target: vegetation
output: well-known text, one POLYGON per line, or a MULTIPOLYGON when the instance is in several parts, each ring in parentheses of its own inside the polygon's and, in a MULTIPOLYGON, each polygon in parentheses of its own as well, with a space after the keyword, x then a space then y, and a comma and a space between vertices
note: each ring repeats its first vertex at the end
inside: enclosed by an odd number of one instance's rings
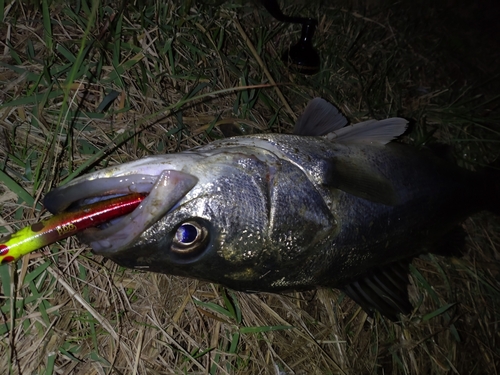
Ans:
MULTIPOLYGON (((475 170, 498 159, 500 139, 498 9, 494 2, 436 1, 306 1, 283 7, 284 13, 318 18, 319 24, 314 41, 323 61, 319 74, 304 77, 286 69, 279 55, 300 37, 300 28, 275 21, 260 5, 245 2, 185 1, 42 0, 29 2, 0 0, 0 235, 8 234, 48 216, 40 201, 48 190, 88 171, 153 154, 182 151, 230 134, 289 132, 309 99, 320 95, 338 106, 352 122, 398 115, 411 120, 412 128, 403 141, 421 146, 436 143, 449 144, 459 164, 475 170)), ((5 374, 452 374, 497 374, 500 370, 499 336, 500 302, 499 268, 500 220, 485 212, 466 220, 467 246, 461 258, 426 255, 412 262, 410 295, 416 310, 397 325, 377 315, 371 318, 338 290, 322 290, 282 295, 238 293, 196 280, 127 270, 92 253, 74 238, 52 245, 12 265, 0 266, 0 373, 5 374)))

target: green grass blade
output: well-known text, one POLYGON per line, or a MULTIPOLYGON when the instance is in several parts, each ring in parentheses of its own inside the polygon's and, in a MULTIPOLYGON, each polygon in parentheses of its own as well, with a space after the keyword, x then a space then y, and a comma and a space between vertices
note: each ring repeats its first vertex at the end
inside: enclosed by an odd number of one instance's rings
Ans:
MULTIPOLYGON (((34 198, 21 186, 14 180, 2 170, 0 170, 0 180, 5 186, 19 197, 23 201, 29 206, 33 207, 35 204, 34 198)), ((39 203, 37 203, 36 206, 37 209, 41 209, 42 205, 39 203)))

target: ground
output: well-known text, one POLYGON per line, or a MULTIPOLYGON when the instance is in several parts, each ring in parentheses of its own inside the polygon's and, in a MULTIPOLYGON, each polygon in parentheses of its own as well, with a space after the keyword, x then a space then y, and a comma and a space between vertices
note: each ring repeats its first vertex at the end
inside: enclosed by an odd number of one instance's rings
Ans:
MULTIPOLYGON (((461 0, 411 1, 297 1, 283 8, 285 13, 319 19, 314 43, 321 56, 320 72, 306 77, 288 70, 279 59, 283 51, 300 37, 300 27, 277 23, 258 3, 203 1, 168 2, 154 1, 117 2, 102 0, 72 2, 43 0, 39 2, 1 1, 0 114, 0 234, 6 235, 49 216, 40 202, 48 190, 86 172, 151 154, 181 151, 232 134, 291 131, 295 120, 310 99, 318 95, 337 105, 351 122, 397 115, 409 119, 412 127, 401 141, 416 145, 447 144, 458 164, 475 171, 498 159, 500 135, 499 91, 499 8, 494 1, 465 2, 461 0)), ((397 325, 376 314, 372 319, 340 291, 327 289, 282 295, 239 293, 200 281, 124 269, 92 253, 73 237, 31 254, 15 264, 0 266, 0 370, 6 374, 494 374, 500 371, 498 323, 500 317, 499 252, 499 219, 486 211, 470 218, 462 225, 468 234, 462 257, 424 256, 412 262, 410 296, 416 310, 397 325)))

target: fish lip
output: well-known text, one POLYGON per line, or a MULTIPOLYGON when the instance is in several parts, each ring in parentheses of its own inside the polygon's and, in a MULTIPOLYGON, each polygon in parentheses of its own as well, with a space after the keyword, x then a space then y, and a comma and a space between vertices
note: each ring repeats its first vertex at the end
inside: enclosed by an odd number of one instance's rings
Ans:
POLYGON ((43 203, 46 209, 53 214, 58 214, 75 205, 80 206, 102 200, 108 199, 115 196, 120 196, 135 193, 149 194, 154 185, 158 181, 158 176, 135 174, 126 176, 89 179, 78 179, 67 185, 62 186, 50 191, 45 197, 43 203))
POLYGON ((108 167, 76 178, 64 185, 54 189, 45 195, 44 206, 53 214, 57 214, 65 210, 73 203, 81 199, 103 196, 120 195, 124 195, 132 193, 149 193, 160 176, 163 171, 170 170, 176 170, 180 172, 189 170, 189 166, 196 157, 203 158, 203 156, 192 152, 186 152, 182 154, 151 156, 108 167))
POLYGON ((160 170, 157 175, 130 174, 122 176, 100 177, 101 175, 95 175, 83 176, 64 186, 55 189, 48 193, 43 201, 45 206, 52 214, 58 214, 75 205, 82 205, 97 201, 108 199, 114 196, 125 195, 132 193, 142 193, 147 195, 139 206, 130 213, 112 221, 106 229, 90 228, 79 233, 78 237, 85 243, 89 244, 96 253, 107 254, 115 253, 128 246, 135 241, 148 228, 163 216, 183 198, 198 182, 198 178, 190 174, 176 170, 160 170))

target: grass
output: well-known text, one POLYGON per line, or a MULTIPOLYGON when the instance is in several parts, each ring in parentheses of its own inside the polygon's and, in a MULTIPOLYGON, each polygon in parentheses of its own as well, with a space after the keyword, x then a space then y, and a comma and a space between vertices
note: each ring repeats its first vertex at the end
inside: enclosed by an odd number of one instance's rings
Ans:
MULTIPOLYGON (((452 145, 458 163, 474 170, 497 159, 500 130, 497 33, 486 29, 497 8, 481 9, 489 3, 435 2, 314 2, 286 6, 286 13, 319 18, 315 42, 323 61, 318 75, 302 77, 287 70, 279 60, 282 51, 298 39, 301 29, 276 22, 260 7, 242 2, 189 2, 80 0, 73 7, 62 1, 10 2, 0 1, 2 48, 0 63, 0 234, 11 233, 47 215, 39 201, 49 189, 91 170, 152 154, 182 151, 231 134, 289 132, 310 97, 321 96, 338 105, 351 121, 398 115, 410 119, 414 127, 404 141, 419 145, 439 142, 452 145)), ((397 326, 376 315, 373 320, 337 290, 323 290, 282 295, 237 293, 194 280, 126 270, 91 253, 72 237, 29 256, 14 265, 0 267, 0 370, 6 374, 183 374, 251 374, 284 372, 290 374, 494 374, 499 372, 498 328, 500 301, 498 249, 500 243, 498 218, 483 212, 466 221, 467 249, 462 258, 422 257, 412 263, 410 295, 417 312, 397 326)))

